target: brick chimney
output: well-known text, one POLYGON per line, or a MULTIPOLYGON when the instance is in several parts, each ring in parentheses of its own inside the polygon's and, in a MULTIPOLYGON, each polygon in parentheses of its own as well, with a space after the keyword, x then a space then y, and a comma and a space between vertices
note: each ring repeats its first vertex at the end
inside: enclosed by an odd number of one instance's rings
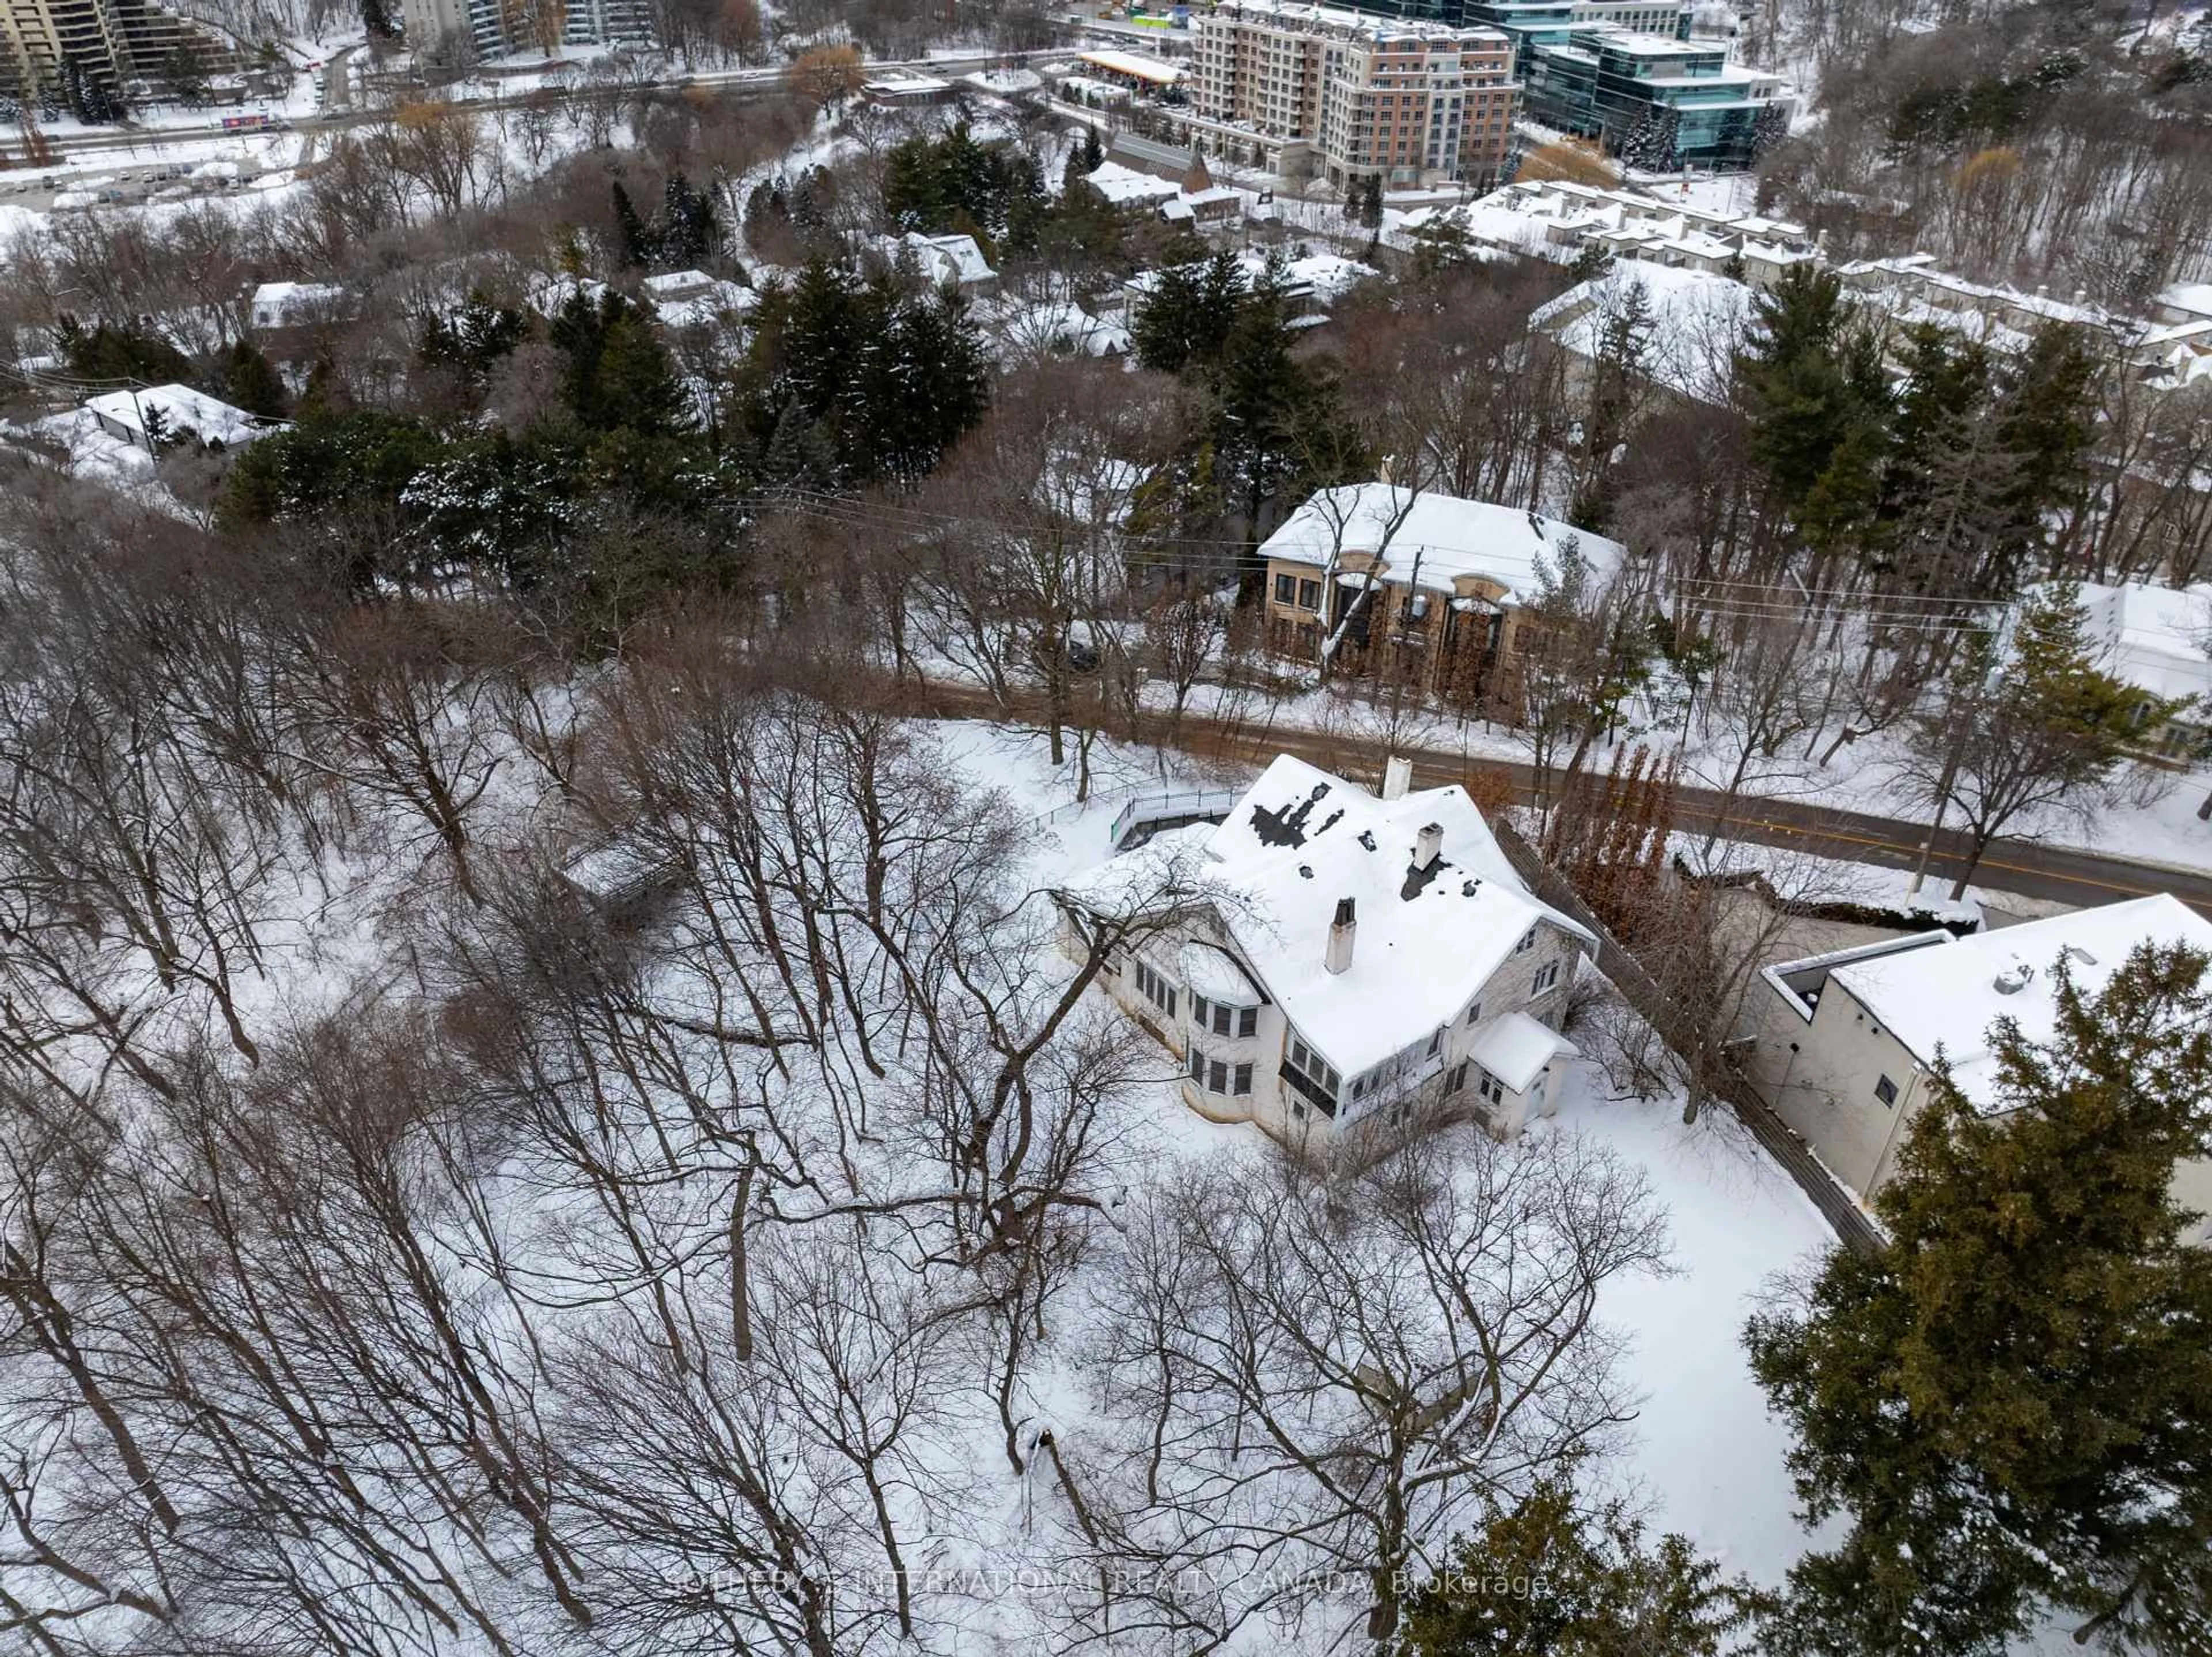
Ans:
POLYGON ((1345 898, 1339 900, 1328 935, 1324 962, 1326 970, 1334 975, 1347 972, 1352 964, 1356 926, 1353 899, 1345 898))
POLYGON ((1439 824, 1431 823, 1422 827, 1418 834, 1414 855, 1414 868, 1418 870, 1426 870, 1434 865, 1440 856, 1443 831, 1439 824))

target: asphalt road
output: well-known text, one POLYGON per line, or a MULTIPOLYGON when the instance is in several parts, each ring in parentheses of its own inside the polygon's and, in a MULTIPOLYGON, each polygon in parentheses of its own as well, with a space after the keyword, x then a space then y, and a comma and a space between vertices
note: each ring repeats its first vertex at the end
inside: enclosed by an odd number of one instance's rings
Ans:
MULTIPOLYGON (((1676 828, 1697 832, 1717 828, 1730 840, 1803 850, 1820 856, 1897 868, 1916 867, 1926 834, 1925 822, 1844 810, 1808 801, 1741 798, 1731 803, 1712 791, 1685 788, 1677 795, 1676 828)), ((2212 917, 2212 874, 2025 839, 2001 838, 1991 844, 1972 878, 1983 888, 2083 906, 2168 892, 2212 917)), ((1429 787, 1463 779, 1473 771, 1503 774, 1525 798, 1533 785, 1533 771, 1527 765, 1433 752, 1414 753, 1415 781, 1429 787)), ((1966 860, 1966 837, 1948 831, 1938 836, 1925 889, 1933 896, 1944 898, 1966 860)), ((1337 765, 1346 763, 1346 745, 1279 732, 1267 740, 1312 758, 1333 754, 1337 765)), ((1380 770, 1380 751, 1351 757, 1370 771, 1380 770)), ((2212 862, 2212 825, 2206 825, 2206 852, 2212 862)))

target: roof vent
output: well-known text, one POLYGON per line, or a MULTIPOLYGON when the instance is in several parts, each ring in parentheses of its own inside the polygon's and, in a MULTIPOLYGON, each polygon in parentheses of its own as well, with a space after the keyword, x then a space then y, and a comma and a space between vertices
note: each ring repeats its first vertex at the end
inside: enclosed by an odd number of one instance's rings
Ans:
POLYGON ((1462 888, 1462 895, 1470 898, 1476 896, 1480 883, 1480 880, 1470 878, 1463 882, 1462 888))
POLYGON ((2027 962, 2016 959, 1996 976, 1992 984, 1998 994, 2008 996, 2017 994, 2033 980, 2035 970, 2027 962))
POLYGON ((1297 871, 1302 878, 1310 880, 1314 878, 1313 871, 1310 865, 1300 864, 1297 871))
POLYGON ((1371 852, 1376 850, 1376 843, 1371 831, 1363 831, 1358 838, 1360 844, 1366 850, 1371 852))
POLYGON ((2086 966, 2094 966, 2097 965, 2097 957, 2079 944, 2069 943, 2061 947, 2060 959, 2070 957, 2086 966))

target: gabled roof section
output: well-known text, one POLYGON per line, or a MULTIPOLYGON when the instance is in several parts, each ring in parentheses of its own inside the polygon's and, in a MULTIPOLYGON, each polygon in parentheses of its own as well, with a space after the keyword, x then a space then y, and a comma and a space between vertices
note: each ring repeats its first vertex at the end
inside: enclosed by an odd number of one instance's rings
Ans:
POLYGON ((1389 802, 1293 756, 1279 756, 1206 841, 1208 882, 1237 898, 1221 916, 1231 938, 1299 1033, 1350 1078, 1455 1019, 1540 921, 1589 941, 1584 929, 1535 899, 1515 872, 1465 790, 1457 786, 1419 791, 1389 802), (1323 965, 1328 936, 1340 900, 1352 899, 1357 928, 1350 970, 1331 974, 1323 965), (1439 863, 1417 868, 1415 847, 1425 825, 1442 831, 1439 863))

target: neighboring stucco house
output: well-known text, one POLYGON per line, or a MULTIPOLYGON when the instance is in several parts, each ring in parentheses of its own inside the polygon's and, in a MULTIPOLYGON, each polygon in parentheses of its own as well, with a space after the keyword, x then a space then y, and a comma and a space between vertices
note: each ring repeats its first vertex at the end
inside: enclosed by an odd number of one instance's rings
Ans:
POLYGON ((1279 653, 1310 662, 1322 651, 1355 671, 1377 643, 1387 639, 1424 689, 1469 695, 1486 685, 1498 663, 1511 660, 1519 647, 1523 610, 1539 599, 1546 575, 1557 578, 1570 554, 1579 557, 1597 586, 1609 582, 1626 557, 1620 544, 1533 512, 1376 483, 1323 490, 1308 499, 1262 544, 1268 640, 1279 653))
POLYGON ((1295 758, 1279 756, 1218 822, 1188 823, 1118 855, 1059 895, 1073 946, 1102 917, 1128 920, 1125 893, 1176 887, 1206 893, 1133 948, 1116 952, 1100 980, 1108 995, 1175 1056, 1185 1102, 1211 1120, 1252 1122, 1288 1143, 1322 1141, 1374 1123, 1394 1129, 1414 1113, 1474 1116, 1505 1139, 1556 1108, 1563 1060, 1576 1051, 1559 1030, 1578 959, 1595 942, 1586 930, 1530 895, 1463 789, 1454 786, 1382 798, 1295 758), (1189 868, 1199 883, 1153 879, 1146 864, 1189 868))
POLYGON ((2186 705, 2169 721, 2143 732, 2142 748, 2159 756, 2192 760, 2203 756, 2208 748, 2208 722, 2212 722, 2212 584, 2200 583, 2179 589, 2138 582, 2113 584, 2078 583, 2076 599, 2086 617, 2087 637, 2096 649, 2098 665, 2125 684, 2164 700, 2184 700, 2186 705))
MULTIPOLYGON (((1940 929, 1765 968, 1765 991, 1746 1070, 1753 1086, 1844 1184, 1864 1198, 1891 1177, 1911 1119, 1928 1099, 1939 1055, 1971 1103, 1996 1109, 1997 1070, 1988 1032, 2002 1018, 2012 1018, 2030 1039, 2048 1040, 2057 1026, 2052 971, 2063 954, 2077 985, 2096 993, 2140 943, 2185 943, 2212 953, 2212 923, 2172 896, 2160 894, 1958 938, 1940 929)), ((2212 1211, 2212 1161, 2184 1163, 2174 1179, 2178 1200, 2200 1213, 2212 1211)), ((2212 1219, 2194 1232, 2196 1240, 2212 1243, 2212 1219)))

